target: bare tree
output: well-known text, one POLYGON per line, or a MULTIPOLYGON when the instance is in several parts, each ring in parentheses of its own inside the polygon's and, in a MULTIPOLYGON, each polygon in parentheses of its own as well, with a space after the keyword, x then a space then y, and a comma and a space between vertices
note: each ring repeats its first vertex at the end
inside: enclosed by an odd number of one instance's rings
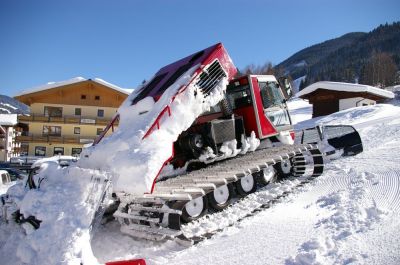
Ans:
POLYGON ((245 67, 243 71, 246 74, 251 74, 270 75, 274 75, 275 73, 275 71, 273 67, 271 62, 266 62, 266 63, 260 66, 256 66, 258 65, 251 64, 245 67))

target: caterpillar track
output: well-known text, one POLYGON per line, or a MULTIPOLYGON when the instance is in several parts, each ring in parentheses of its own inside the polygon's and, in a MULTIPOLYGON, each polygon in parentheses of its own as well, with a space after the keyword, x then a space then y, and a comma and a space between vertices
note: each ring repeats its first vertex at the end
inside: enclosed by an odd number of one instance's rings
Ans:
MULTIPOLYGON (((303 145, 283 146, 258 150, 251 153, 211 165, 204 169, 194 171, 184 175, 158 182, 153 193, 137 197, 127 196, 121 198, 121 205, 114 215, 121 225, 121 232, 134 237, 158 241, 172 239, 184 244, 191 244, 199 242, 219 231, 208 231, 202 235, 194 234, 185 228, 186 223, 193 221, 204 215, 219 211, 243 197, 255 191, 257 187, 263 186, 275 181, 277 176, 281 178, 290 175, 302 178, 301 184, 308 179, 316 177, 322 174, 324 166, 323 156, 317 145, 303 145), (224 191, 228 191, 224 201, 218 196, 218 192, 224 195, 224 191), (211 209, 207 213, 208 203, 211 209)), ((268 206, 272 200, 262 203, 257 207, 250 211, 250 214, 268 206)))

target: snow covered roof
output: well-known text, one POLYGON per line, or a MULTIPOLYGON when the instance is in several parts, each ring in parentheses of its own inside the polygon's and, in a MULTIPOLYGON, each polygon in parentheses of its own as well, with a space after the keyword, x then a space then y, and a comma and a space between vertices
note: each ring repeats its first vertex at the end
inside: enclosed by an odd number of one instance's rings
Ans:
POLYGON ((21 92, 14 96, 20 96, 33 93, 42 91, 58 87, 77 83, 90 80, 97 83, 108 87, 122 93, 129 95, 133 90, 134 89, 125 89, 105 81, 103 79, 97 78, 92 79, 88 79, 81 77, 76 77, 71 79, 57 82, 50 82, 44 85, 43 85, 26 90, 21 92))
POLYGON ((337 82, 324 81, 320 81, 313 84, 296 93, 296 97, 301 97, 310 94, 318 89, 322 89, 339 91, 348 92, 364 92, 368 93, 385 98, 394 98, 394 94, 390 91, 385 90, 378 88, 366 85, 358 84, 347 83, 337 82))
POLYGON ((11 126, 17 124, 17 114, 0 114, 0 125, 11 126))

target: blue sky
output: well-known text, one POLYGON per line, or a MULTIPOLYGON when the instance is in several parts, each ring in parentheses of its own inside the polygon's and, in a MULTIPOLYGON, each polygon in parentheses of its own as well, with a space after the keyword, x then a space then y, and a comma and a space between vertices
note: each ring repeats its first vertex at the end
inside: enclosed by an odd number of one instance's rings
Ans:
POLYGON ((160 67, 218 42, 224 43, 236 66, 241 69, 250 64, 263 64, 268 61, 277 64, 301 49, 350 32, 360 31, 367 32, 381 24, 400 21, 400 0, 298 0, 274 1, 216 0, 210 1, 168 0, 129 0, 88 0, 84 1, 36 0, 0 0, 0 94, 12 96, 21 91, 53 81, 62 81, 78 76, 89 78, 98 77, 122 87, 134 88, 145 79, 149 79, 160 67))

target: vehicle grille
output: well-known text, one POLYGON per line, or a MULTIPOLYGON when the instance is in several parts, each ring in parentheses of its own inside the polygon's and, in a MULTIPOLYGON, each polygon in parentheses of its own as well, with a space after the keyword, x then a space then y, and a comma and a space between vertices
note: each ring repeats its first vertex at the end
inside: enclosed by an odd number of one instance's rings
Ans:
POLYGON ((210 93, 223 78, 227 77, 226 73, 225 72, 220 64, 218 60, 215 60, 210 66, 203 70, 203 71, 200 75, 198 82, 196 84, 201 90, 205 96, 209 95, 210 93))

